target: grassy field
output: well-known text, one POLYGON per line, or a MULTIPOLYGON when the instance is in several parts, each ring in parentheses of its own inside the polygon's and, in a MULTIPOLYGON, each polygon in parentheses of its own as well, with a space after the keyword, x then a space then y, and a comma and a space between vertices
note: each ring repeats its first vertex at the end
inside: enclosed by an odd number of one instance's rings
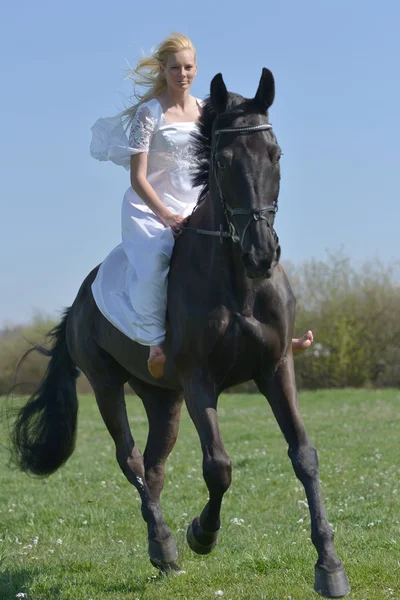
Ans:
MULTIPOLYGON (((319 597, 313 590, 313 570, 316 554, 310 540, 310 521, 304 491, 294 475, 286 451, 286 445, 265 399, 260 396, 233 395, 221 397, 219 410, 221 426, 228 453, 233 461, 233 483, 224 500, 219 544, 210 556, 200 557, 191 552, 184 539, 188 522, 201 511, 206 501, 206 490, 201 471, 201 456, 197 435, 185 409, 178 442, 167 464, 167 477, 162 499, 165 517, 177 540, 181 573, 170 577, 160 577, 148 561, 145 525, 141 517, 138 495, 121 474, 115 461, 113 445, 91 395, 80 399, 79 428, 76 451, 66 466, 47 480, 37 480, 7 468, 5 452, 1 454, 0 485, 0 600, 25 597, 29 600, 90 600, 181 599, 308 600, 319 597)), ((301 393, 302 414, 310 436, 319 451, 322 488, 329 519, 336 533, 336 549, 345 565, 352 589, 349 598, 363 600, 400 599, 400 390, 344 390, 301 393)), ((139 399, 128 400, 130 420, 134 436, 143 450, 147 431, 147 422, 139 399)))

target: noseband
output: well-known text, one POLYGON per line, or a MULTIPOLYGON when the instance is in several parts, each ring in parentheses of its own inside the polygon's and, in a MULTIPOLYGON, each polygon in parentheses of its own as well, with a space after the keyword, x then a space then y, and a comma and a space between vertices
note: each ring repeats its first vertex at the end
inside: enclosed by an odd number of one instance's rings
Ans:
MULTIPOLYGON (((266 217, 265 213, 276 213, 278 209, 277 201, 270 205, 260 209, 256 208, 232 208, 225 200, 218 178, 218 172, 219 164, 215 157, 215 147, 211 156, 211 170, 214 171, 220 199, 221 203, 228 226, 228 231, 223 231, 222 224, 219 231, 212 231, 186 227, 181 229, 196 232, 200 234, 219 236, 222 244, 222 238, 230 238, 234 243, 238 243, 242 246, 248 229, 253 220, 264 220, 271 229, 274 236, 277 239, 276 233, 266 217), (232 217, 236 215, 250 215, 245 227, 241 236, 237 234, 236 229, 232 221, 232 217)), ((237 127, 218 129, 214 131, 214 135, 218 136, 225 133, 236 133, 236 134, 257 132, 263 130, 268 130, 272 129, 272 124, 261 124, 261 125, 242 127, 237 127)))

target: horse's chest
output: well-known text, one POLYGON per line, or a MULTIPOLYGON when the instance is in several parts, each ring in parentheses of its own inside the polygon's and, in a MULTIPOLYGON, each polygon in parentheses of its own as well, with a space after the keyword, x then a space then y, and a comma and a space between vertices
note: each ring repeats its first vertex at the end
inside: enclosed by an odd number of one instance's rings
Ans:
POLYGON ((270 355, 273 344, 274 333, 271 328, 259 322, 253 317, 248 317, 238 314, 232 314, 227 328, 212 352, 210 364, 216 381, 222 384, 226 387, 253 378, 255 373, 260 369, 266 355, 270 355))

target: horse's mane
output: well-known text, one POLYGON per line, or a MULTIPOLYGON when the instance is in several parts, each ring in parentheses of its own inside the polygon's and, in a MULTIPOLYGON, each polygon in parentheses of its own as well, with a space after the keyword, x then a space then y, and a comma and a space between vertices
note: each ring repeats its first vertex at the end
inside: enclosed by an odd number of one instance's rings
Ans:
MULTIPOLYGON (((213 108, 209 96, 203 105, 202 114, 197 124, 196 130, 192 134, 191 139, 197 161, 197 166, 192 177, 192 185, 195 187, 199 186, 201 189, 198 199, 198 203, 202 202, 208 194, 209 190, 209 181, 212 135, 213 125, 217 115, 213 108)), ((224 114, 228 117, 228 113, 235 107, 243 102, 243 97, 237 94, 232 93, 228 93, 228 103, 224 114)), ((230 114, 230 118, 235 115, 230 114)))

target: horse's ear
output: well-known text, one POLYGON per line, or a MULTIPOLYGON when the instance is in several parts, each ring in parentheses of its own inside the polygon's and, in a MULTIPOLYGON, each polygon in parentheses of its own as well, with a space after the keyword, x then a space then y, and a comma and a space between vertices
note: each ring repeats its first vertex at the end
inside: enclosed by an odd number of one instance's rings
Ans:
POLYGON ((275 85, 274 78, 271 71, 269 69, 263 68, 261 77, 256 95, 254 99, 257 105, 262 112, 267 112, 269 108, 272 104, 274 100, 275 94, 275 85))
POLYGON ((221 72, 212 78, 210 89, 210 97, 211 103, 213 108, 217 114, 224 112, 226 109, 228 101, 228 92, 226 87, 221 72))

